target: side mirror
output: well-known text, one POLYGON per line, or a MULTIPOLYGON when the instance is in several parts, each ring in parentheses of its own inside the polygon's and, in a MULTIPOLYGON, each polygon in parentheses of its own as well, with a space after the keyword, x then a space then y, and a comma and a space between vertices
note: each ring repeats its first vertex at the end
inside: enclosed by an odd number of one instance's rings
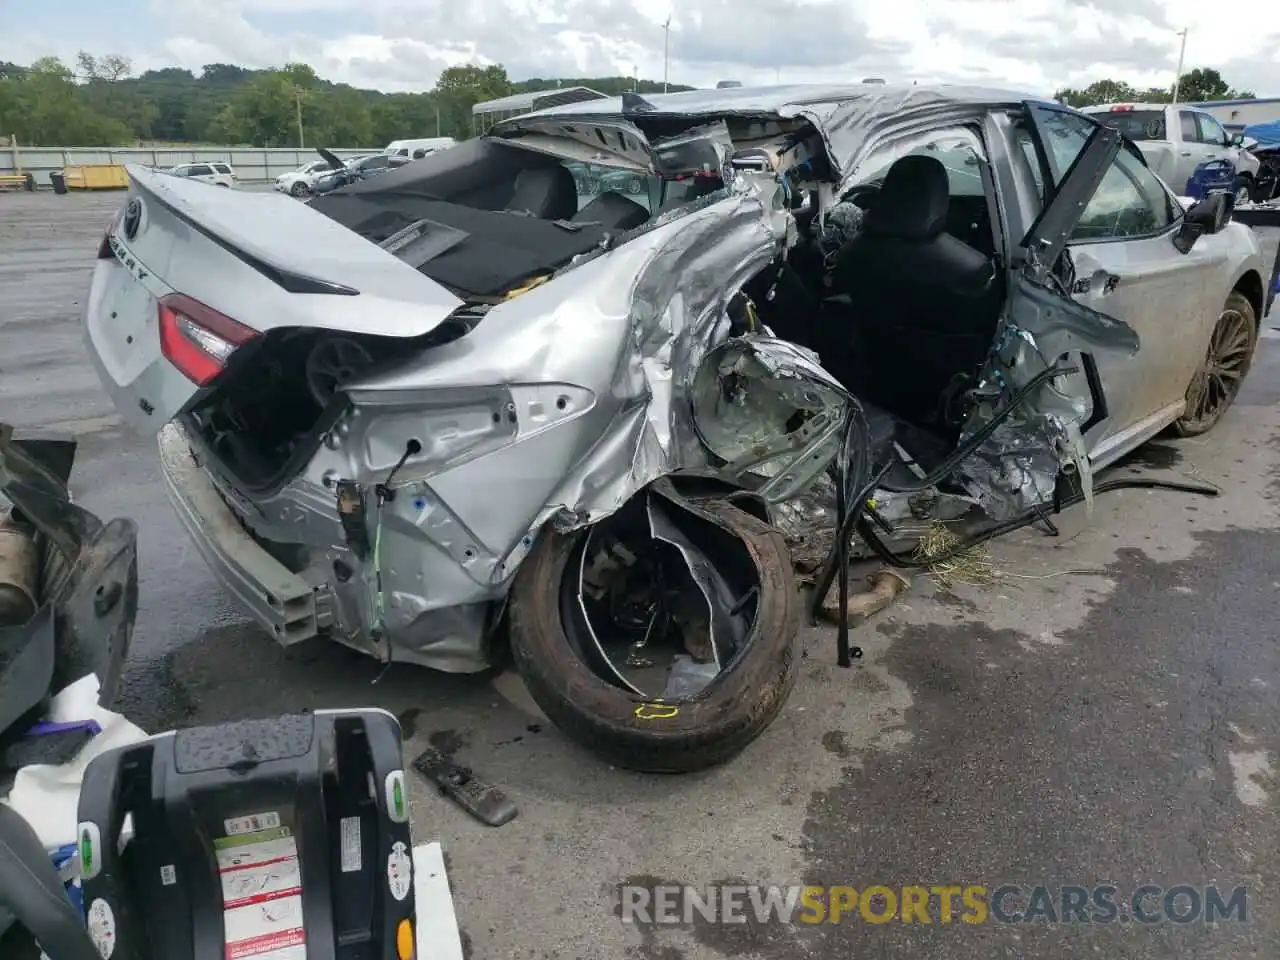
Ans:
POLYGON ((1229 220, 1234 203, 1234 195, 1224 192, 1214 192, 1195 202, 1185 213, 1182 223, 1173 239, 1174 247, 1184 254, 1189 253, 1199 237, 1219 232, 1229 220))
POLYGON ((1231 146, 1236 146, 1238 147, 1243 145, 1244 139, 1243 134, 1238 133, 1236 134, 1228 134, 1226 145, 1231 146))

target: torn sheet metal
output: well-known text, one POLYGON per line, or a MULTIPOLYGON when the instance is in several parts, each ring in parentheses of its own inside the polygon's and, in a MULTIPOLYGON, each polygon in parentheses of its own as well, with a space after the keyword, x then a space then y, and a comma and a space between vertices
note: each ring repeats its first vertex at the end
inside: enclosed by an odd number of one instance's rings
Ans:
POLYGON ((887 163, 891 157, 883 153, 897 137, 935 127, 940 118, 965 115, 980 116, 994 106, 1016 106, 1028 100, 1043 99, 1036 95, 996 89, 944 85, 928 86, 877 84, 807 84, 754 88, 734 88, 692 91, 633 99, 630 105, 621 97, 550 108, 502 121, 492 128, 490 136, 520 138, 525 130, 545 134, 559 128, 554 119, 607 119, 612 123, 624 123, 635 133, 660 119, 680 118, 696 121, 701 117, 757 119, 804 119, 813 124, 821 137, 839 185, 834 194, 839 195, 873 151, 877 163, 887 163))
POLYGON ((1126 359, 1136 354, 1140 345, 1137 333, 1126 323, 1098 312, 1018 275, 1014 279, 1005 315, 982 374, 982 385, 975 393, 976 404, 965 421, 961 445, 1005 408, 1011 395, 1055 364, 1074 367, 1076 371, 1047 381, 1027 398, 956 471, 989 516, 997 520, 1008 519, 1052 499, 1060 470, 1077 474, 1087 501, 1091 504, 1092 490, 1088 453, 1081 433, 1090 421, 1104 415, 1100 384, 1091 384, 1085 368, 1085 354, 1112 353, 1126 359))
MULTIPOLYGON (((351 384, 352 411, 339 427, 341 442, 321 446, 303 477, 290 485, 299 490, 323 489, 325 475, 379 481, 403 453, 403 436, 423 432, 424 410, 474 410, 475 422, 457 442, 484 443, 482 456, 453 459, 437 452, 435 442, 407 458, 395 476, 400 495, 383 507, 384 535, 381 564, 388 574, 387 628, 392 631, 427 630, 433 611, 497 599, 549 519, 562 529, 576 529, 606 518, 656 479, 680 471, 714 469, 691 423, 689 388, 707 353, 731 335, 728 303, 740 287, 796 242, 795 225, 772 175, 745 173, 707 204, 660 217, 612 249, 585 256, 547 282, 494 307, 465 338, 428 349, 413 363, 351 384), (490 409, 501 411, 501 422, 490 421, 490 409)), ((335 588, 354 606, 354 622, 363 622, 372 586, 354 579, 335 588)), ((280 530, 258 523, 267 539, 297 534, 282 522, 280 530)), ((416 637, 399 645, 412 650, 416 637)))
POLYGON ((695 127, 675 136, 654 140, 652 145, 657 171, 666 176, 685 175, 697 172, 723 175, 729 168, 729 161, 736 149, 725 121, 719 120, 712 123, 695 127))
POLYGON ((718 471, 727 478, 742 481, 769 502, 786 501, 811 485, 839 453, 845 419, 853 399, 846 389, 820 365, 817 355, 792 343, 764 336, 746 336, 725 342, 710 352, 697 370, 690 399, 692 423, 704 445, 725 463, 718 471), (752 475, 765 478, 763 485, 745 483, 752 475))

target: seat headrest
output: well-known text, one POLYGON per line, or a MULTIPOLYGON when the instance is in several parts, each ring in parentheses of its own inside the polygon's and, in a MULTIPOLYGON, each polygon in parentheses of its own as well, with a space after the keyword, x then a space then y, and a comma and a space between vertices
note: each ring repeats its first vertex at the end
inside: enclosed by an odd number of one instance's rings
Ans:
POLYGON ((907 155, 892 164, 879 191, 874 197, 863 225, 863 232, 911 240, 925 240, 934 238, 945 230, 949 203, 949 181, 945 167, 937 158, 923 155, 907 155))
POLYGON ((626 231, 639 226, 649 219, 649 213, 644 206, 616 192, 608 191, 598 195, 572 218, 573 222, 582 223, 601 223, 606 230, 626 231))
POLYGON ((562 165, 558 165, 525 169, 518 174, 511 200, 507 204, 507 210, 526 212, 541 219, 568 220, 578 211, 578 196, 576 183, 571 172, 562 165))

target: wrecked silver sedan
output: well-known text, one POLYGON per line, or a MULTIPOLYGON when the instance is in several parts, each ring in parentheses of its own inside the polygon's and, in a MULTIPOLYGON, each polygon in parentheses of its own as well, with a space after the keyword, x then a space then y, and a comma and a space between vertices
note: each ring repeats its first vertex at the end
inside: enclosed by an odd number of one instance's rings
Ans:
POLYGON ((769 525, 771 511, 833 472, 842 492, 936 488, 1006 520, 1064 497, 1090 498, 1092 472, 1170 424, 1187 434, 1209 428, 1235 396, 1266 308, 1258 244, 1218 197, 1185 211, 1119 135, 1066 108, 995 90, 858 85, 719 90, 599 101, 514 117, 477 140, 302 205, 283 197, 212 191, 132 167, 130 200, 104 239, 87 309, 89 350, 119 409, 137 429, 159 433, 164 472, 178 513, 220 581, 284 644, 323 634, 382 658, 466 673, 490 667, 500 625, 508 624, 515 661, 535 700, 567 733, 623 766, 683 771, 723 760, 750 742, 780 711, 798 669, 798 614, 785 543, 769 525))

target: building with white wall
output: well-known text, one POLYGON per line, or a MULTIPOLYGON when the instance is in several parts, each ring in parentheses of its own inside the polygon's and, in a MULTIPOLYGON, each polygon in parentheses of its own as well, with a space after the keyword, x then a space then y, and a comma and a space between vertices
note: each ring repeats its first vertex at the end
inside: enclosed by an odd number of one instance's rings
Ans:
POLYGON ((1280 98, 1262 98, 1201 102, 1188 105, 1205 111, 1213 116, 1230 132, 1238 132, 1247 126, 1280 120, 1280 98))

